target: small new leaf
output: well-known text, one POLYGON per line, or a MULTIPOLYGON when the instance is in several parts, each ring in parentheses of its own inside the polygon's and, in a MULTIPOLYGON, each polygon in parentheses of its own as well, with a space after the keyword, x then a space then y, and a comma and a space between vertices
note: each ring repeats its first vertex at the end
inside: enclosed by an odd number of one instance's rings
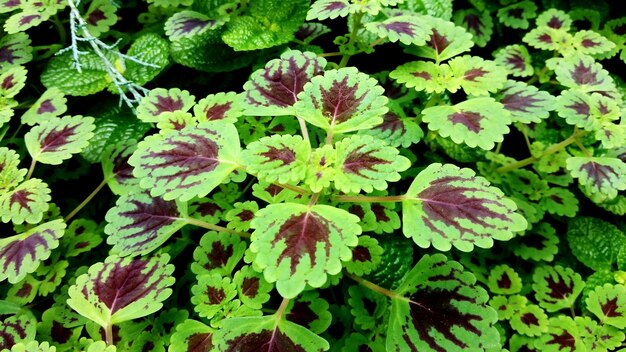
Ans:
POLYGON ((55 87, 52 87, 44 92, 36 102, 22 115, 21 120, 23 124, 31 125, 40 124, 61 115, 66 112, 67 108, 66 104, 67 100, 59 89, 55 87))
POLYGON ((501 67, 497 65, 492 61, 486 60, 476 56, 463 55, 463 56, 454 58, 449 61, 448 64, 454 77, 458 79, 461 87, 467 94, 476 96, 487 95, 491 92, 495 92, 503 86, 506 80, 506 71, 501 67))
POLYGON ((511 75, 519 77, 525 77, 533 74, 534 70, 531 64, 531 58, 526 47, 524 45, 510 45, 500 49, 494 54, 496 64, 497 64, 506 69, 511 75))
POLYGON ((366 29, 381 38, 386 38, 391 42, 395 42, 399 41, 403 44, 408 45, 415 45, 420 46, 425 45, 426 40, 430 39, 431 29, 427 21, 418 16, 394 16, 396 17, 391 17, 381 22, 370 22, 365 25, 366 29))
POLYGON ((425 46, 407 48, 407 52, 418 56, 432 59, 439 63, 452 57, 469 50, 475 44, 472 40, 472 34, 468 33, 463 27, 456 26, 454 23, 439 18, 431 17, 424 17, 431 29, 430 37, 426 42, 425 46))
POLYGON ((159 116, 164 113, 178 111, 187 112, 195 103, 195 97, 187 91, 176 88, 169 89, 157 88, 150 91, 140 102, 136 110, 137 117, 144 122, 153 122, 155 123, 160 121, 159 116))
POLYGON ((254 174, 261 180, 269 182, 279 182, 283 184, 300 181, 304 179, 309 163, 310 149, 310 145, 299 136, 285 135, 275 135, 268 137, 264 137, 257 141, 250 143, 242 153, 241 158, 242 162, 250 173, 254 174))
POLYGON ((247 244, 241 240, 239 236, 232 234, 211 231, 203 235, 198 246, 193 253, 193 257, 194 261, 191 265, 191 270, 194 274, 199 275, 213 273, 219 273, 222 277, 230 276, 234 268, 242 258, 247 244))

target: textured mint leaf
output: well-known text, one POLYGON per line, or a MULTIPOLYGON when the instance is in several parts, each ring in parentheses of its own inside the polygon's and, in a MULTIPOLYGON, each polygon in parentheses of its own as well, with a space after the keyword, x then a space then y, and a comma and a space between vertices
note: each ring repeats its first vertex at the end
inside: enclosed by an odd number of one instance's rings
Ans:
POLYGON ((31 314, 21 314, 17 315, 12 315, 5 318, 0 323, 0 349, 4 350, 12 348, 13 345, 17 343, 26 342, 33 340, 37 332, 37 319, 31 314))
POLYGON ((168 19, 165 24, 165 33, 171 41, 175 41, 185 37, 192 37, 196 35, 223 25, 226 22, 222 19, 213 19, 202 13, 188 10, 185 10, 177 12, 168 19))
POLYGON ((169 350, 172 352, 200 352, 209 351, 213 347, 212 338, 214 331, 212 328, 196 320, 187 319, 183 323, 176 325, 176 330, 171 337, 169 350))
POLYGON ((398 1, 401 8, 405 8, 415 13, 425 14, 442 19, 447 20, 451 19, 452 15, 453 5, 452 0, 406 0, 402 1, 398 1))
POLYGON ((16 186, 24 180, 27 170, 19 168, 20 156, 14 151, 5 147, 0 147, 0 191, 4 192, 16 186))
POLYGON ((358 244, 357 236, 362 231, 358 225, 358 218, 344 210, 325 205, 316 205, 312 207, 294 203, 284 203, 280 204, 272 204, 258 212, 252 223, 254 230, 251 239, 250 250, 255 253, 254 266, 263 271, 266 280, 271 283, 275 282, 279 293, 284 297, 291 298, 302 292, 306 284, 318 288, 326 282, 327 274, 334 275, 340 272, 343 261, 350 260, 352 253, 350 249, 358 244))
POLYGON ((430 39, 431 29, 423 17, 413 16, 394 16, 396 17, 391 17, 381 22, 370 22, 365 25, 365 29, 381 38, 386 38, 391 42, 395 42, 399 41, 403 44, 408 45, 416 45, 420 46, 425 45, 426 40, 430 39))
POLYGON ((311 149, 310 145, 299 136, 285 135, 274 135, 270 137, 264 137, 257 141, 250 143, 242 154, 241 158, 248 171, 257 176, 260 180, 270 182, 279 182, 285 184, 303 180, 309 164, 311 149))
POLYGON ((26 83, 27 70, 22 66, 12 66, 0 73, 0 99, 9 99, 13 98, 25 87, 26 83))
POLYGON ((0 193, 0 210, 2 214, 1 220, 6 223, 11 222, 14 224, 21 224, 25 222, 31 224, 39 223, 42 219, 44 214, 48 209, 51 198, 50 191, 47 184, 39 179, 33 178, 24 182, 9 192, 4 193, 0 193))
POLYGON ((67 110, 66 104, 67 100, 59 89, 55 87, 47 89, 33 105, 22 115, 21 120, 23 124, 33 125, 43 123, 53 118, 64 114, 67 110))
POLYGON ((199 123, 210 121, 222 121, 232 123, 236 123, 239 117, 243 115, 243 104, 241 95, 234 92, 220 92, 216 94, 211 94, 200 100, 193 108, 194 114, 199 123))
POLYGON ((570 55, 569 57, 555 60, 553 64, 557 80, 563 85, 569 88, 575 88, 587 93, 594 92, 600 92, 606 95, 614 94, 616 89, 613 81, 606 70, 603 69, 601 64, 597 63, 592 57, 583 55, 570 55))
POLYGON ((493 22, 489 11, 479 11, 474 9, 457 10, 454 17, 454 21, 457 26, 462 26, 470 33, 475 44, 481 47, 485 47, 493 34, 493 22))
POLYGON ((94 136, 93 132, 95 128, 94 119, 91 117, 76 115, 50 119, 43 123, 32 128, 24 137, 25 142, 29 153, 33 159, 41 163, 55 165, 61 164, 65 160, 71 158, 73 154, 79 153, 89 144, 89 140, 94 136))
POLYGON ((149 33, 141 36, 135 40, 128 50, 126 54, 145 63, 156 66, 154 67, 132 61, 128 61, 124 63, 126 69, 123 73, 125 78, 139 85, 143 85, 150 81, 160 73, 169 62, 169 46, 167 41, 154 33, 149 33))
POLYGON ((137 118, 145 122, 153 122, 155 123, 160 121, 159 116, 165 113, 179 111, 184 112, 190 110, 195 103, 195 97, 187 91, 176 88, 169 89, 155 88, 150 91, 140 102, 136 110, 137 118))
POLYGON ((264 303, 270 300, 270 292, 274 289, 273 285, 267 282, 264 278, 262 274, 254 270, 249 266, 244 266, 234 274, 233 281, 236 285, 239 300, 245 305, 253 309, 261 309, 264 303))
POLYGON ((193 257, 194 261, 191 265, 191 271, 197 275, 217 273, 223 276, 230 276, 234 268, 242 258, 246 248, 246 243, 241 240, 239 236, 233 234, 221 233, 211 231, 203 235, 198 246, 193 253, 193 257))
POLYGON ((463 55, 465 56, 453 58, 448 63, 452 73, 459 81, 461 87, 467 94, 476 96, 489 94, 489 92, 494 92, 502 87, 506 81, 506 71, 497 65, 493 61, 485 60, 476 56, 463 55))
POLYGON ((85 29, 87 32, 96 37, 103 33, 107 32, 118 20, 117 12, 117 8, 114 4, 107 0, 96 0, 91 2, 88 9, 83 13, 83 18, 87 25, 85 29))
POLYGON ((616 46, 613 42, 609 40, 605 37, 598 33, 590 30, 582 30, 575 33, 573 37, 573 45, 577 50, 579 52, 586 55, 593 55, 602 54, 610 51, 616 46))
POLYGON ((335 162, 336 171, 333 179, 335 187, 345 193, 357 193, 363 190, 367 193, 371 193, 374 189, 381 190, 387 189, 387 182, 394 182, 400 179, 399 173, 408 169, 411 164, 409 159, 399 155, 399 151, 395 148, 389 146, 383 141, 370 136, 362 135, 355 135, 337 142, 335 148, 337 155, 335 162))
POLYGON ((494 325, 497 320, 497 313, 487 305, 488 297, 487 292, 476 284, 475 276, 464 270, 458 262, 450 261, 442 254, 424 255, 415 267, 410 271, 401 285, 395 292, 400 296, 392 299, 391 313, 387 335, 386 347, 388 351, 396 350, 429 351, 480 350, 495 346, 498 342, 498 332, 494 325))
POLYGON ((572 23, 571 17, 565 12, 561 10, 550 8, 539 15, 536 19, 536 26, 540 27, 544 26, 555 29, 561 29, 565 31, 569 30, 572 23))
MULTIPOLYGON (((3 36, 0 40, 0 59, 0 70, 4 71, 7 67, 15 65, 21 65, 30 62, 33 56, 32 52, 31 41, 26 33, 16 33, 14 34, 8 34, 3 36)), ((2 12, 2 5, 0 2, 0 12, 2 12)))
POLYGON ((512 28, 521 29, 527 29, 529 25, 529 19, 534 18, 536 15, 537 6, 531 1, 526 0, 498 9, 497 15, 501 23, 512 28))
POLYGON ((367 134, 385 141, 392 147, 401 147, 408 148, 410 145, 418 143, 425 134, 415 120, 410 118, 403 118, 397 114, 389 110, 383 117, 383 122, 369 130, 364 130, 359 133, 367 134))
POLYGON ((473 148, 477 146, 488 151, 495 146, 495 143, 503 141, 505 135, 510 131, 508 126, 511 122, 509 113, 504 108, 503 104, 496 102, 494 98, 483 97, 469 99, 453 106, 438 106, 427 108, 422 111, 423 116, 422 120, 428 124, 428 128, 438 132, 441 137, 449 137, 456 143, 464 143, 473 148))
POLYGON ((161 309, 163 301, 171 295, 172 291, 169 287, 173 285, 175 280, 171 275, 174 270, 174 266, 168 263, 170 257, 166 254, 142 259, 122 258, 115 256, 110 256, 103 262, 98 262, 90 267, 88 273, 81 275, 76 279, 76 283, 69 288, 67 304, 81 315, 93 321, 104 328, 111 325, 138 318, 151 314, 161 309))
POLYGON ((326 60, 311 52, 302 52, 295 50, 290 50, 283 53, 279 59, 270 60, 263 69, 256 70, 244 85, 245 97, 245 113, 249 115, 267 116, 290 115, 295 115, 293 106, 298 100, 297 96, 302 91, 305 84, 315 76, 323 74, 326 60))
POLYGON ((558 251, 559 238, 556 234, 556 230, 547 223, 541 223, 533 225, 532 229, 525 232, 523 236, 514 238, 516 244, 512 247, 515 254, 525 260, 531 259, 537 261, 543 260, 546 261, 552 261, 555 255, 558 251))
POLYGON ((116 201, 116 205, 107 212, 105 218, 108 223, 103 231, 108 234, 107 243, 113 246, 113 252, 121 256, 134 256, 147 254, 160 246, 176 232, 186 224, 186 209, 173 201, 168 201, 158 197, 151 197, 147 191, 139 192, 135 191, 121 197, 116 201))
POLYGON ((567 239, 572 252, 577 259, 585 265, 597 271, 604 269, 610 269, 615 262, 620 250, 626 243, 626 237, 622 231, 612 224, 601 219, 588 217, 578 217, 568 222, 567 239))
POLYGON ((548 118, 555 105, 555 98, 547 92, 540 90, 533 86, 518 81, 508 80, 503 87, 496 95, 496 100, 500 102, 509 113, 513 122, 518 122, 526 124, 531 123, 539 123, 544 119, 548 118))
POLYGON ((48 259, 52 250, 58 247, 59 243, 59 238, 63 236, 65 225, 62 220, 56 220, 44 223, 25 232, 17 235, 0 239, 0 266, 2 269, 0 272, 0 282, 6 279, 13 284, 19 282, 28 274, 34 272, 38 267, 41 261, 48 259))
POLYGON ((529 304, 521 308, 521 309, 514 313, 510 320, 511 328, 521 334, 529 336, 538 336, 548 331, 548 318, 543 309, 537 305, 529 304))
MULTIPOLYGON (((82 72, 78 72, 73 63, 72 53, 70 51, 57 55, 50 59, 40 77, 42 84, 47 88, 58 87, 65 95, 80 96, 84 96, 96 93, 106 88, 110 83, 110 79, 101 58, 93 52, 86 50, 87 52, 79 56, 78 60, 82 72)), ((110 61, 114 61, 112 57, 109 57, 110 61)))
POLYGON ((271 0, 258 0, 248 4, 248 8, 245 15, 231 18, 228 24, 228 28, 222 35, 224 42, 233 48, 238 51, 264 49, 286 43, 294 38, 294 34, 304 22, 310 4, 309 0, 297 0, 286 2, 278 2, 271 0))
POLYGON ((522 281, 518 273, 512 268, 505 264, 499 265, 492 268, 489 276, 487 286, 492 293, 509 295, 519 293, 522 288, 522 281))
POLYGON ((233 318, 222 321, 220 329, 214 333, 212 340, 216 343, 216 349, 222 351, 256 351, 263 352, 280 351, 319 352, 328 350, 329 346, 328 342, 304 327, 285 320, 279 320, 272 316, 265 316, 263 317, 253 317, 233 318))
POLYGON ((585 302, 588 310, 592 312, 600 321, 602 324, 606 324, 622 329, 626 328, 626 286, 618 284, 617 285, 605 284, 605 285, 596 287, 589 295, 585 302))
POLYGON ((455 77, 447 64, 438 65, 432 62, 420 61, 416 61, 403 64, 392 71, 388 76, 399 83, 403 83, 407 88, 413 88, 417 91, 421 91, 441 93, 447 90, 451 92, 455 92, 461 87, 459 77, 455 77))
POLYGON ((194 305, 194 309, 201 317, 209 319, 213 318, 220 311, 237 296, 236 286, 229 277, 223 277, 219 274, 214 272, 213 273, 200 275, 197 278, 198 282, 191 289, 192 296, 190 301, 194 305))
POLYGON ((571 157, 567 159, 567 168, 573 178, 578 178, 579 182, 591 195, 593 200, 600 202, 613 199, 617 196, 618 191, 626 190, 626 163, 618 158, 604 157, 571 157))
POLYGON ((438 63, 443 61, 469 50, 473 46, 472 35, 466 31, 463 27, 457 27, 454 23, 437 18, 425 18, 430 26, 431 32, 430 37, 427 41, 425 46, 408 48, 407 51, 411 54, 435 60, 438 63))
POLYGON ((532 75, 534 72, 531 62, 531 57, 526 47, 522 45, 517 44, 505 46, 494 53, 494 60, 497 64, 506 69, 509 74, 519 77, 524 77, 532 75))
POLYGON ((350 67, 327 71, 321 76, 314 76, 298 96, 298 100, 294 106, 297 116, 314 125, 336 134, 371 128, 383 122, 382 116, 388 111, 386 105, 388 100, 383 94, 384 90, 374 78, 360 72, 355 67, 350 67))
POLYGON ((474 247, 489 248, 493 245, 493 240, 507 240, 512 238, 515 232, 526 230, 527 223, 523 216, 514 211, 518 208, 513 201, 505 198, 500 190, 490 186, 487 180, 478 176, 470 169, 461 169, 453 165, 434 163, 423 170, 413 181, 402 201, 403 213, 403 232, 406 237, 411 237, 419 247, 426 248, 432 244, 438 250, 448 251, 453 246, 462 251, 471 251, 474 247))
POLYGON ((348 0, 316 0, 308 11, 306 18, 307 22, 311 20, 316 19, 321 21, 327 19, 334 19, 338 17, 345 17, 352 13, 356 12, 357 8, 348 0))
POLYGON ((238 167, 239 149, 239 139, 237 131, 233 125, 218 121, 201 123, 197 126, 188 126, 178 131, 173 131, 164 135, 158 134, 147 137, 140 143, 128 162, 134 167, 133 175, 140 179, 140 186, 149 190, 152 196, 163 196, 165 200, 179 199, 184 202, 196 196, 202 197, 209 193, 230 175, 233 170, 238 167))
POLYGON ((316 334, 321 334, 330 326, 332 318, 331 314, 329 311, 329 303, 324 299, 319 297, 319 293, 316 291, 308 291, 290 301, 285 309, 285 319, 304 327, 316 334))
POLYGON ((585 285, 580 275, 571 269, 557 265, 553 267, 547 266, 541 266, 536 268, 533 275, 533 283, 532 287, 535 293, 535 297, 541 307, 545 309, 549 312, 554 312, 564 308, 573 307, 576 299, 585 285))

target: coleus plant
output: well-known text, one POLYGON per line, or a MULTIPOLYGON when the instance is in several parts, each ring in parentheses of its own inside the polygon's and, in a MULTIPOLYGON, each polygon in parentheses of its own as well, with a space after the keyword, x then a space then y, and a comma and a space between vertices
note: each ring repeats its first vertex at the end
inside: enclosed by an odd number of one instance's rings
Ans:
POLYGON ((0 1, 0 156, 0 294, 0 350, 17 351, 603 351, 623 349, 626 336, 626 130, 623 80, 618 73, 626 60, 626 16, 611 2, 477 0, 461 2, 424 0, 208 1, 136 1, 120 4, 109 1, 50 0, 46 1, 0 1))

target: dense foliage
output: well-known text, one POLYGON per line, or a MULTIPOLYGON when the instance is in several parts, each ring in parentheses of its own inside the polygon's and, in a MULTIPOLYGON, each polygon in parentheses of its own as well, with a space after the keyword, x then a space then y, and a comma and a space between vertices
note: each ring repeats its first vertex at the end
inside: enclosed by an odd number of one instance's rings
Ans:
POLYGON ((203 0, 0 0, 0 230, 0 350, 5 351, 486 351, 604 351, 624 349, 626 322, 626 84, 621 76, 626 60, 626 15, 618 2, 547 0, 203 0))

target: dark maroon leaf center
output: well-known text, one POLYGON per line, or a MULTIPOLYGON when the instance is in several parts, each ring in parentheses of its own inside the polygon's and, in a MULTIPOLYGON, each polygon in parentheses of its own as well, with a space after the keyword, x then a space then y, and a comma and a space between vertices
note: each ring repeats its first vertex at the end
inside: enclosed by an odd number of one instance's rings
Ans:
POLYGON ((96 9, 90 13, 89 14, 87 20, 88 23, 93 26, 97 26, 99 21, 101 21, 107 18, 105 14, 102 10, 98 9, 96 9))
POLYGON ((603 313, 606 317, 622 317, 623 315, 617 311, 619 307, 617 302, 618 298, 614 297, 615 298, 609 299, 605 302, 601 304, 601 308, 603 313))
POLYGON ((397 22, 392 22, 384 25, 384 26, 387 30, 395 32, 400 34, 404 34, 409 36, 413 36, 415 33, 414 34, 413 24, 409 22, 395 21, 397 22))
POLYGON ((207 257, 208 261, 204 266, 205 269, 210 270, 222 267, 226 265, 229 259, 233 254, 234 250, 233 245, 229 245, 225 247, 221 242, 217 241, 212 243, 211 251, 207 253, 207 257))
POLYGON ((517 92, 509 94, 508 95, 505 90, 505 94, 500 102, 504 105, 505 109, 512 111, 527 112, 531 111, 529 109, 535 108, 537 107, 536 103, 541 102, 543 99, 538 99, 534 96, 532 94, 524 95, 523 92, 517 92))
POLYGON ((554 334, 550 334, 552 338, 545 343, 548 344, 555 344, 561 346, 558 350, 563 350, 568 349, 574 352, 576 340, 567 330, 563 330, 560 335, 554 334))
POLYGON ((208 121, 224 119, 224 118, 226 114, 231 108, 232 102, 228 102, 223 104, 218 104, 205 108, 204 112, 205 116, 208 121))
POLYGON ((150 113, 155 116, 159 115, 164 112, 171 112, 183 109, 183 101, 181 97, 178 97, 175 99, 170 96, 156 96, 157 101, 154 105, 155 110, 150 113))
POLYGON ((383 117, 383 123, 374 128, 384 131, 391 131, 392 134, 400 130, 403 134, 406 130, 403 122, 398 115, 392 112, 387 112, 383 117))
POLYGON ((437 54, 439 54, 448 47, 450 43, 448 39, 443 35, 440 34, 437 30, 438 29, 433 29, 432 32, 430 39, 427 43, 427 44, 435 50, 437 54))
POLYGON ((484 26, 481 19, 478 15, 474 14, 468 14, 463 18, 463 22, 466 24, 467 28, 471 30, 479 37, 482 35, 482 27, 484 26))
POLYGON ((213 347, 212 342, 212 334, 208 333, 198 333, 193 335, 188 338, 187 349, 188 352, 204 352, 209 351, 213 347))
POLYGON ((353 261, 363 262, 367 262, 371 260, 371 255, 370 250, 366 247, 360 245, 353 248, 352 253, 352 257, 353 261))
POLYGON ((0 47, 0 63, 5 62, 9 64, 13 64, 16 58, 15 54, 14 56, 15 51, 11 49, 9 45, 4 46, 0 47))
POLYGON ((465 72, 464 76, 464 80, 465 79, 469 81, 476 81, 476 79, 482 77, 488 73, 489 72, 481 68, 474 68, 465 72))
POLYGON ((56 111, 57 110, 55 106, 52 103, 51 99, 46 99, 41 103, 36 112, 38 114, 48 113, 52 113, 56 111))
POLYGON ((525 62, 524 57, 517 52, 510 52, 506 59, 506 62, 514 67, 515 69, 520 70, 524 70, 526 66, 525 62))
POLYGON ((460 111, 452 114, 448 116, 448 120, 454 124, 461 124, 465 126, 469 130, 475 133, 481 132, 481 127, 480 122, 483 117, 479 113, 470 111, 460 111))
POLYGON ((546 247, 544 243, 546 239, 542 236, 538 234, 532 233, 526 235, 522 237, 522 242, 525 246, 530 248, 534 248, 538 250, 542 250, 546 247))
POLYGON ((508 274, 509 273, 503 272, 500 278, 497 280, 497 284, 500 289, 510 289, 511 287, 512 282, 508 274))
POLYGON ((563 25, 564 24, 563 21, 556 16, 552 16, 548 22, 547 25, 548 27, 556 29, 560 29, 563 25))
POLYGON ((311 302, 299 301, 295 301, 293 306, 287 317, 288 320, 300 325, 307 327, 310 324, 320 318, 319 317, 318 314, 314 312, 311 308, 311 302))
POLYGON ((305 349, 301 346, 297 345, 286 335, 279 330, 274 331, 264 330, 258 333, 251 333, 238 336, 228 342, 227 351, 238 352, 285 352, 289 351, 298 352, 305 352, 305 349))
POLYGON ((581 165, 580 170, 584 170, 598 187, 606 180, 610 179, 610 174, 618 178, 624 175, 620 175, 610 166, 601 165, 592 161, 581 165))
POLYGON ((344 162, 342 168, 344 172, 355 174, 361 177, 370 179, 371 178, 363 173, 365 171, 375 172, 376 170, 375 165, 387 164, 391 162, 377 157, 372 155, 372 151, 368 152, 360 152, 366 145, 361 145, 353 150, 348 156, 344 162))
MULTIPOLYGON (((353 86, 348 85, 348 81, 349 77, 345 77, 340 81, 334 81, 330 89, 322 92, 322 98, 321 107, 323 115, 328 118, 331 125, 341 123, 349 120, 356 111, 358 107, 365 95, 358 97, 356 95, 358 84, 354 84, 353 86)), ((319 102, 314 102, 315 107, 319 109, 319 102)))
POLYGON ((260 154, 265 157, 270 161, 281 160, 282 166, 291 164, 296 160, 296 156, 293 150, 288 147, 281 148, 279 149, 272 146, 265 152, 260 154))
POLYGON ((380 204, 378 203, 374 203, 371 205, 371 209, 375 216, 377 222, 388 222, 391 220, 387 214, 386 212, 386 208, 380 204))
POLYGON ((42 151, 54 152, 61 148, 68 143, 69 138, 74 134, 76 129, 79 125, 75 125, 71 126, 64 126, 60 129, 54 129, 48 133, 44 136, 45 131, 42 131, 39 135, 39 139, 41 140, 40 145, 42 151))
POLYGON ((241 289, 243 294, 246 296, 253 298, 258 294, 258 291, 260 282, 259 278, 253 277, 245 277, 243 280, 241 289))
POLYGON ((567 283, 565 281, 559 274, 556 279, 550 276, 544 278, 546 281, 550 290, 548 293, 550 297, 554 298, 556 300, 563 299, 572 294, 574 287, 573 282, 567 283))
POLYGON ((532 313, 524 313, 520 318, 521 322, 528 326, 535 325, 535 326, 539 326, 539 321, 537 317, 532 313))
POLYGON ((208 286, 206 291, 206 295, 208 299, 210 304, 215 305, 221 304, 224 301, 226 297, 225 292, 222 288, 216 287, 208 286))
POLYGON ((288 259, 292 260, 290 264, 292 273, 296 273, 296 268, 303 256, 307 253, 312 267, 316 264, 316 252, 318 243, 322 243, 327 256, 330 250, 329 235, 329 228, 330 224, 324 219, 310 212, 307 212, 302 214, 289 218, 280 228, 278 233, 272 243, 275 246, 279 241, 284 241, 286 246, 281 255, 278 262, 279 266, 283 260, 288 259))
POLYGON ((28 203, 33 201, 33 199, 29 197, 33 195, 30 191, 23 189, 25 190, 18 190, 13 192, 10 197, 10 204, 12 205, 16 203, 19 203, 20 207, 26 209, 31 210, 31 208, 28 203))
POLYGON ((587 66, 581 61, 575 66, 573 71, 570 72, 571 76, 575 83, 579 85, 592 84, 598 84, 599 82, 597 78, 597 73, 593 69, 591 64, 587 66))
POLYGON ((26 25, 37 19, 41 17, 41 15, 37 14, 33 14, 31 15, 27 15, 23 17, 19 20, 19 25, 26 25))

